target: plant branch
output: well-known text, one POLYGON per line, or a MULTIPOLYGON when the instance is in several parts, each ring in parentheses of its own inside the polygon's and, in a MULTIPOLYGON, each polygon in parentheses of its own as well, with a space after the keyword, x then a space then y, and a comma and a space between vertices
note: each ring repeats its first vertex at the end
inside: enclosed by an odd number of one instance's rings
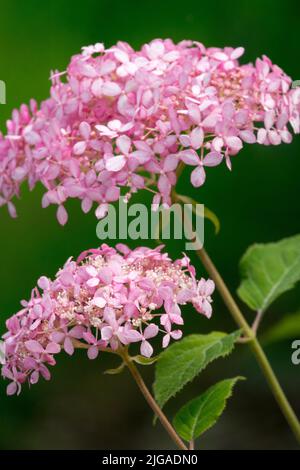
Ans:
POLYGON ((286 397, 284 392, 260 344, 255 335, 255 333, 246 320, 243 315, 214 264, 205 250, 203 249, 196 252, 211 278, 213 279, 220 294, 224 302, 238 326, 243 330, 245 339, 249 341, 249 345, 259 365, 280 408, 297 440, 300 444, 300 424, 298 419, 289 402, 286 397))
MULTIPOLYGON (((89 348, 91 345, 84 343, 74 338, 72 340, 73 346, 77 349, 89 349, 89 348)), ((98 349, 101 351, 109 353, 111 353, 115 354, 115 351, 108 347, 102 347, 104 348, 99 347, 98 349)))
POLYGON ((184 450, 188 450, 184 443, 178 435, 173 427, 161 409, 158 405, 149 391, 144 381, 137 368, 131 360, 126 350, 118 350, 120 355, 124 361, 143 395, 145 399, 171 438, 175 443, 179 449, 184 450))
MULTIPOLYGON (((119 348, 118 350, 114 351, 109 348, 104 348, 103 351, 113 353, 120 356, 129 370, 143 395, 147 402, 166 430, 179 449, 184 450, 188 450, 184 443, 181 439, 177 434, 175 430, 165 415, 152 396, 147 387, 144 381, 137 368, 132 361, 131 357, 128 354, 127 349, 123 348, 119 348)), ((88 349, 90 345, 80 342, 79 340, 73 339, 73 344, 75 348, 82 349, 88 349)))
POLYGON ((257 335, 257 333, 258 329, 263 317, 263 311, 259 310, 256 315, 256 316, 252 325, 252 329, 255 335, 257 335))
MULTIPOLYGON (((196 251, 196 252, 206 270, 214 282, 224 302, 236 323, 242 330, 244 335, 241 342, 248 343, 263 373, 277 403, 287 421, 297 440, 300 444, 300 423, 285 394, 256 336, 256 332, 262 317, 262 313, 258 313, 252 328, 248 323, 231 294, 224 281, 211 259, 204 248, 196 251)), ((192 222, 186 217, 183 222, 190 225, 189 232, 193 234, 193 229, 192 222)), ((177 170, 177 182, 182 172, 182 164, 177 170)), ((181 202, 177 196, 175 190, 172 193, 172 199, 181 202)), ((194 235, 197 237, 197 233, 194 235)))

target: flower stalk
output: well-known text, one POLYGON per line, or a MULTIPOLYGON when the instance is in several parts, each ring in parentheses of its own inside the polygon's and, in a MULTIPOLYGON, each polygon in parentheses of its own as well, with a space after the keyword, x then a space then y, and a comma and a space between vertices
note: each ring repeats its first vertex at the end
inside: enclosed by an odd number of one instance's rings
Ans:
POLYGON ((129 370, 137 385, 144 397, 148 404, 156 415, 167 432, 179 449, 184 450, 189 450, 184 443, 178 435, 166 416, 158 405, 149 391, 143 379, 134 363, 132 361, 126 349, 124 348, 119 350, 119 354, 122 358, 129 370))
POLYGON ((256 336, 256 332, 249 325, 232 296, 223 279, 212 261, 206 251, 202 248, 196 252, 206 270, 214 281, 219 292, 224 302, 236 323, 243 331, 245 339, 247 339, 250 347, 262 371, 278 405, 286 419, 298 442, 300 443, 300 423, 287 398, 269 362, 267 357, 260 344, 256 336))
MULTIPOLYGON (((288 424, 295 436, 297 441, 300 443, 300 423, 283 390, 273 370, 267 357, 256 336, 258 327, 262 316, 259 312, 254 322, 252 328, 249 324, 235 301, 223 279, 210 257, 204 248, 196 251, 197 255, 216 286, 221 296, 223 301, 227 307, 238 327, 242 329, 243 333, 243 337, 240 343, 248 343, 262 371, 274 397, 278 405, 288 424)), ((185 224, 190 224, 189 233, 193 233, 192 223, 187 217, 184 221, 185 224)), ((172 191, 172 199, 182 204, 175 191, 172 191)), ((182 165, 179 165, 177 175, 177 182, 182 172, 182 165)), ((195 236, 197 237, 197 232, 195 236)))

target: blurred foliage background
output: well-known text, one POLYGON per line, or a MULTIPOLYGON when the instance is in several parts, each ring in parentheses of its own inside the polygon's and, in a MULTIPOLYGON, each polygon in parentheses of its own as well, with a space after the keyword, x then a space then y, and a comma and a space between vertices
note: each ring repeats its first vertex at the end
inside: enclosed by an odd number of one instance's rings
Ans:
MULTIPOLYGON (((2 130, 13 108, 33 97, 40 101, 48 96, 50 69, 64 70, 71 55, 78 53, 83 45, 102 42, 109 46, 119 40, 127 41, 136 48, 156 37, 198 40, 209 46, 243 46, 247 49, 243 60, 250 61, 265 53, 295 79, 300 79, 299 56, 299 1, 274 2, 270 0, 232 1, 169 0, 148 2, 111 0, 61 1, 41 2, 37 0, 0 0, 0 78, 7 83, 7 104, 0 106, 0 126, 2 130)), ((19 397, 6 397, 4 381, 0 385, 0 449, 73 449, 172 448, 172 444, 158 423, 154 430, 151 425, 152 416, 127 372, 117 376, 104 376, 103 371, 118 361, 103 354, 97 361, 88 361, 84 353, 77 352, 72 359, 61 353, 49 384, 42 381, 30 391, 26 387, 19 397)), ((184 173, 180 184, 182 193, 187 193, 216 212, 221 220, 221 232, 217 237, 209 221, 206 225, 206 247, 233 291, 239 284, 238 262, 245 249, 254 242, 274 241, 300 232, 299 175, 300 137, 291 144, 277 147, 247 146, 233 162, 232 175, 223 165, 210 171, 204 189, 196 190, 190 187, 188 172, 184 173)), ((96 234, 96 222, 93 213, 84 216, 77 201, 68 204, 69 222, 63 229, 56 221, 54 207, 41 209, 42 187, 37 187, 31 194, 24 184, 21 200, 17 202, 18 220, 9 218, 5 207, 1 209, 0 220, 1 259, 0 264, 0 329, 4 331, 6 318, 19 309, 19 301, 27 297, 41 274, 52 276, 68 257, 99 244, 96 234)), ((171 415, 185 401, 219 380, 239 374, 245 375, 249 379, 237 387, 233 398, 218 425, 204 436, 199 444, 202 449, 222 449, 297 448, 294 439, 279 411, 247 346, 237 348, 231 358, 215 363, 178 398, 171 401, 166 410, 171 415)), ((299 377, 300 367, 291 364, 291 341, 267 346, 267 353, 296 411, 300 413, 299 377)), ((214 316, 211 322, 187 309, 185 332, 207 332, 213 329, 230 331, 236 327, 216 294, 214 305, 214 316)), ((275 323, 285 314, 296 311, 300 307, 299 288, 276 302, 264 320, 263 329, 275 323)), ((171 241, 169 251, 175 257, 182 248, 171 241)), ((191 255, 199 274, 205 274, 197 260, 191 255)), ((153 371, 145 370, 146 380, 151 384, 153 371)), ((253 314, 245 309, 250 321, 253 314)))

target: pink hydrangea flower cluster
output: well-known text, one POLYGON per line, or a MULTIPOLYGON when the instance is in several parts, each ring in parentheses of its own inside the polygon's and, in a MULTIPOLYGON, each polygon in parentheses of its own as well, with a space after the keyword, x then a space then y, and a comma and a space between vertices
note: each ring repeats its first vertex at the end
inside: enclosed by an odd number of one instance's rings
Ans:
POLYGON ((206 168, 218 165, 224 160, 231 168, 231 157, 239 153, 245 142, 272 145, 292 142, 291 130, 300 133, 300 89, 291 89, 291 79, 266 56, 252 64, 241 65, 238 60, 244 52, 243 47, 206 48, 199 42, 185 41, 175 44, 170 40, 158 40, 142 46, 141 50, 135 51, 127 43, 119 42, 106 50, 102 43, 83 48, 82 53, 73 57, 65 73, 52 73, 51 96, 38 107, 33 100, 29 107, 22 105, 19 111, 15 110, 7 126, 7 134, 0 137, 0 205, 7 204, 11 216, 16 216, 15 207, 11 200, 14 195, 19 195, 20 185, 27 178, 31 189, 39 180, 47 190, 42 201, 43 208, 53 203, 58 205, 57 216, 60 223, 65 225, 68 217, 64 204, 68 198, 80 198, 83 212, 88 212, 95 201, 97 205, 96 214, 99 219, 106 213, 108 203, 119 199, 121 189, 127 200, 137 189, 148 188, 155 193, 155 203, 170 204, 171 190, 176 181, 176 168, 181 161, 192 167, 191 184, 199 188, 206 180, 206 168))
POLYGON ((211 304, 214 287, 213 281, 202 279, 198 282, 195 277, 195 271, 186 256, 173 263, 166 253, 161 253, 161 247, 154 249, 143 247, 132 250, 121 244, 115 249, 104 244, 99 248, 86 251, 75 261, 70 258, 58 272, 54 282, 44 276, 38 280, 38 286, 32 292, 30 300, 22 302, 23 309, 6 321, 8 331, 3 336, 5 344, 6 362, 2 369, 2 375, 11 381, 7 388, 7 394, 19 393, 24 382, 36 383, 40 376, 50 380, 49 365, 55 365, 54 356, 63 349, 67 354, 72 355, 76 347, 86 347, 89 359, 95 359, 99 352, 107 349, 116 350, 124 345, 139 343, 141 355, 149 358, 154 352, 149 340, 157 336, 159 332, 163 332, 162 347, 167 347, 171 339, 178 340, 182 335, 180 328, 183 324, 180 306, 190 302, 196 310, 209 318, 212 312, 211 304))

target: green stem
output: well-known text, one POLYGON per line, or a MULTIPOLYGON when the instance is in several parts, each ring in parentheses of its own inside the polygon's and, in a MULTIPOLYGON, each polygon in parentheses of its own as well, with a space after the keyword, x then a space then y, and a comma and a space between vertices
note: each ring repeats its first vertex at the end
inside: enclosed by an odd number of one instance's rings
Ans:
POLYGON ((287 398, 261 346, 252 329, 246 320, 238 306, 233 298, 221 276, 204 248, 196 252, 211 278, 213 279, 220 294, 224 302, 238 326, 242 329, 245 337, 250 340, 249 345, 264 375, 275 398, 282 412, 286 419, 298 442, 300 443, 300 423, 287 398))
MULTIPOLYGON (((126 348, 120 348, 116 351, 114 351, 109 348, 104 348, 103 351, 115 354, 121 357, 124 363, 128 368, 144 397, 156 416, 157 416, 161 423, 168 433, 179 449, 184 450, 188 450, 184 443, 178 435, 165 415, 150 393, 143 379, 128 353, 126 348)), ((86 349, 90 346, 75 339, 74 338, 73 343, 74 347, 81 349, 86 349)))
POLYGON ((184 443, 178 435, 166 416, 158 405, 149 391, 144 381, 137 368, 132 361, 125 349, 119 351, 119 353, 125 363, 138 386, 144 397, 147 402, 152 409, 171 438, 175 443, 179 449, 184 450, 188 450, 184 443))
MULTIPOLYGON (((274 397, 287 421, 297 440, 300 444, 300 423, 287 398, 258 340, 255 331, 261 318, 260 314, 254 324, 254 329, 250 326, 235 301, 220 274, 206 251, 203 248, 197 251, 197 254, 209 275, 213 279, 220 294, 224 302, 236 323, 243 331, 244 336, 243 340, 248 343, 261 369, 272 392, 274 397)), ((183 170, 184 164, 180 163, 177 173, 177 182, 183 170)), ((191 221, 185 219, 184 222, 190 224, 190 233, 194 233, 191 221)), ((171 198, 180 202, 174 190, 171 198)))

